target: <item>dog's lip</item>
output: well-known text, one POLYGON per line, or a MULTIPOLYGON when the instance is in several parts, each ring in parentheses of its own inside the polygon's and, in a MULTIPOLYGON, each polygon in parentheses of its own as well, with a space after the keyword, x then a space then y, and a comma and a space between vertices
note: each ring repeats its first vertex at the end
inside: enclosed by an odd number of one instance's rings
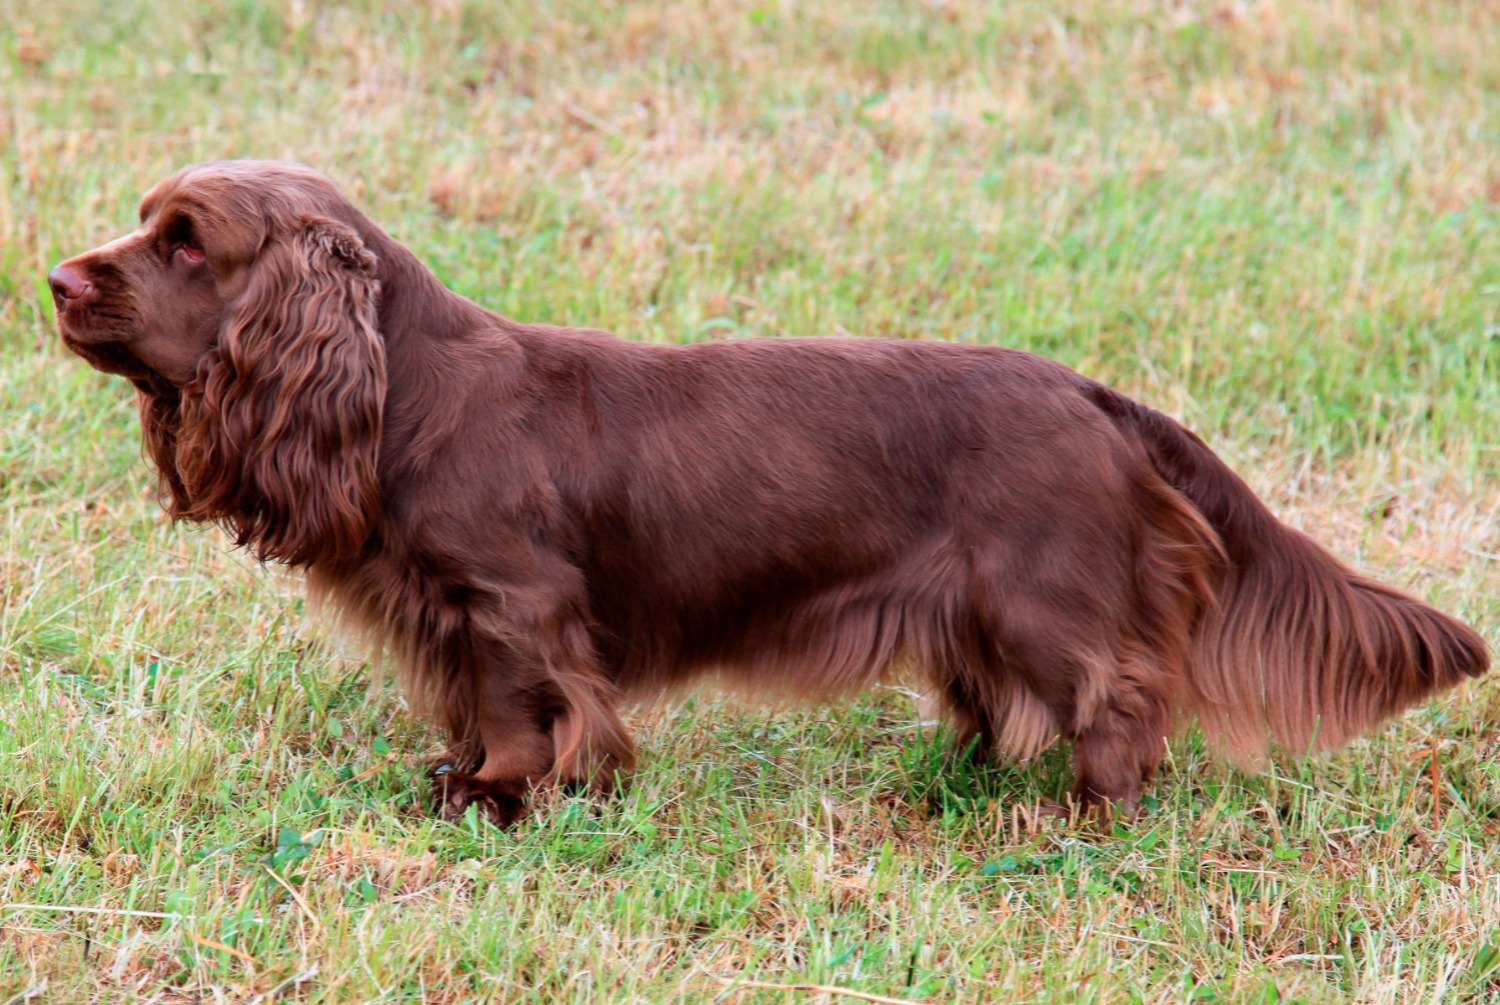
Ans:
POLYGON ((60 333, 66 347, 95 368, 104 372, 133 379, 158 377, 155 372, 130 353, 124 341, 117 339, 106 339, 92 340, 81 338, 74 332, 69 331, 66 326, 60 326, 60 333))
POLYGON ((56 325, 61 338, 69 347, 94 345, 122 341, 116 333, 92 333, 87 310, 70 304, 56 311, 56 325))

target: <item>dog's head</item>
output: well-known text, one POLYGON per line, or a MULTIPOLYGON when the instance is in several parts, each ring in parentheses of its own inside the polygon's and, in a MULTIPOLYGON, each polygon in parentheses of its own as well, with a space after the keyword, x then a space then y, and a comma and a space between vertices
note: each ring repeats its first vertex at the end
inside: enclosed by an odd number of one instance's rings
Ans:
POLYGON ((100 370, 129 378, 139 391, 147 444, 162 475, 168 510, 179 518, 221 520, 262 557, 298 562, 349 555, 367 538, 376 507, 375 465, 385 389, 384 345, 377 329, 377 260, 359 234, 363 219, 328 180, 307 168, 264 162, 221 162, 188 167, 150 189, 142 202, 136 231, 57 265, 49 275, 61 336, 68 347, 100 370))

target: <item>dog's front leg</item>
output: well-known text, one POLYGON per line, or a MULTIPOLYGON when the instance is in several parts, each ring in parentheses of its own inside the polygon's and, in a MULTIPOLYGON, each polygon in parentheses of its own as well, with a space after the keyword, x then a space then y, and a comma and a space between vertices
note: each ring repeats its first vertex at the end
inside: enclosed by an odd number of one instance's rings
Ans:
POLYGON ((464 695, 454 695, 452 700, 473 702, 468 717, 472 725, 461 746, 479 748, 480 760, 472 774, 440 770, 434 777, 435 799, 440 813, 448 820, 460 819, 470 805, 475 806, 480 816, 505 827, 524 817, 531 790, 551 774, 555 758, 550 729, 555 701, 537 668, 538 661, 503 652, 503 646, 496 644, 472 655, 464 695))
POLYGON ((436 803, 445 819, 459 819, 471 804, 481 815, 504 827, 524 816, 533 790, 583 787, 602 793, 612 790, 618 777, 634 766, 633 745, 613 707, 613 688, 594 662, 583 626, 554 616, 503 634, 502 639, 480 638, 467 647, 464 685, 449 700, 471 702, 464 715, 449 719, 472 724, 457 746, 478 750, 480 760, 471 773, 447 772, 434 776, 436 803))

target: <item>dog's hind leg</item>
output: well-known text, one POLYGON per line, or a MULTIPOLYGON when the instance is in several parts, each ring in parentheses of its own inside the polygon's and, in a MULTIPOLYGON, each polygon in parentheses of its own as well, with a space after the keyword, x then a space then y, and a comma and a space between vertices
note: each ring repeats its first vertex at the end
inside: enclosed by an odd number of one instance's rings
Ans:
POLYGON ((1161 685, 1161 674, 1147 661, 1099 639, 1088 639, 1075 623, 1067 633, 1047 628, 1025 637, 1014 634, 1005 642, 1005 664, 1016 676, 1016 687, 1006 721, 1009 734, 1002 739, 1010 747, 1033 744, 1038 721, 1049 724, 1072 745, 1073 775, 1072 798, 1080 809, 1089 810, 1109 803, 1130 814, 1137 808, 1143 788, 1160 762, 1170 724, 1169 695, 1161 685), (1019 731, 1033 730, 1033 738, 1019 731))
POLYGON ((967 664, 955 671, 950 668, 948 678, 941 686, 941 695, 947 706, 953 730, 955 752, 971 756, 978 763, 1002 760, 1025 763, 1056 741, 1060 729, 1052 710, 1005 670, 1001 660, 992 652, 989 659, 973 661, 986 668, 976 674, 967 664))
POLYGON ((983 763, 995 757, 996 726, 991 710, 985 706, 976 692, 975 683, 965 671, 952 676, 941 688, 942 698, 947 707, 952 726, 955 752, 972 757, 975 762, 983 763))
POLYGON ((1204 611, 1212 601, 1213 583, 1223 555, 1217 537, 1194 509, 1158 479, 1147 477, 1135 484, 1142 519, 1137 527, 1125 581, 1116 584, 1124 601, 1123 614, 1116 620, 1107 646, 1099 651, 1106 661, 1102 687, 1091 702, 1078 704, 1070 736, 1074 744, 1075 798, 1085 806, 1112 802, 1130 813, 1136 809, 1143 784, 1151 778, 1164 755, 1167 737, 1173 725, 1174 703, 1182 702, 1192 641, 1204 611))
POLYGON ((1023 758, 1036 754, 1057 736, 1070 742, 1073 749, 1073 798, 1082 810, 1109 804, 1134 812, 1144 787, 1160 761, 1170 723, 1170 676, 1153 662, 1153 655, 1127 640, 1133 605, 1128 563, 1100 561, 1091 566, 1077 563, 1011 565, 1005 576, 988 577, 980 612, 990 656, 978 666, 983 679, 968 689, 965 696, 982 698, 979 708, 956 716, 962 730, 966 722, 990 723, 996 751, 1023 758))
POLYGON ((1170 725, 1169 697, 1149 680, 1156 673, 1146 665, 1127 658, 1114 663, 1104 693, 1089 706, 1074 708, 1074 719, 1066 733, 1073 744, 1073 798, 1082 810, 1109 805, 1129 815, 1137 810, 1144 785, 1151 779, 1163 756, 1170 725))

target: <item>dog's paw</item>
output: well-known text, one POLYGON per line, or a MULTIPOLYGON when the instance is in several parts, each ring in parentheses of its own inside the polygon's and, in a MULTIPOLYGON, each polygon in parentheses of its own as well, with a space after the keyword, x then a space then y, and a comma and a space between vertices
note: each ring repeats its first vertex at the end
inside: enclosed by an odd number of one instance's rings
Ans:
POLYGON ((1070 799, 1066 803, 1047 798, 1042 798, 1035 805, 1022 807, 1023 811, 1027 813, 1035 820, 1052 819, 1066 821, 1070 821, 1076 818, 1080 808, 1077 803, 1070 799))
POLYGON ((524 817, 528 810, 526 793, 513 791, 510 786, 482 781, 474 776, 438 770, 433 776, 433 801, 437 812, 445 821, 454 822, 461 820, 470 806, 474 807, 479 817, 499 827, 509 827, 524 817))
POLYGON ((1049 819, 1061 820, 1071 824, 1116 824, 1129 825, 1140 819, 1144 814, 1138 799, 1133 798, 1117 802, 1099 799, 1081 799, 1071 794, 1065 802, 1043 798, 1036 805, 1022 808, 1033 822, 1049 819))

